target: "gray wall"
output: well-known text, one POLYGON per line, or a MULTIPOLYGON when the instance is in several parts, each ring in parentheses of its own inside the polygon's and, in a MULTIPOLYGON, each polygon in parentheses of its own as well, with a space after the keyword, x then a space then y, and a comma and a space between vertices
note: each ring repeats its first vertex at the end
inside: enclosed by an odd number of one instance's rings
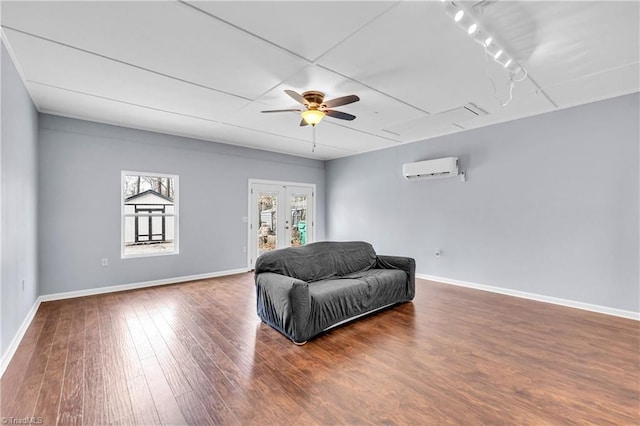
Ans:
POLYGON ((318 240, 325 237, 325 174, 324 163, 319 161, 214 143, 48 115, 40 115, 39 159, 40 294, 48 294, 223 271, 247 267, 247 258, 242 248, 247 245, 247 224, 241 221, 248 213, 248 178, 315 183, 317 187, 316 208, 316 230, 318 240), (120 182, 122 170, 179 174, 180 254, 176 255, 141 258, 120 259, 120 182), (101 267, 101 257, 109 259, 109 267, 101 267))
POLYGON ((640 311, 639 290, 639 94, 634 94, 564 110, 388 149, 327 162, 327 234, 330 239, 341 240, 359 239, 371 241, 379 253, 408 255, 416 258, 418 273, 500 287, 636 312, 640 311), (456 155, 469 176, 466 184, 454 178, 434 180, 406 181, 401 174, 402 163, 456 155), (437 247, 443 251, 440 259, 433 256, 437 247))
POLYGON ((0 342, 0 353, 4 354, 38 296, 37 265, 37 168, 38 114, 4 45, 1 42, 1 87, 0 101, 1 105, 1 132, 0 147, 1 215, 0 228, 1 250, 0 307, 1 311, 0 342))

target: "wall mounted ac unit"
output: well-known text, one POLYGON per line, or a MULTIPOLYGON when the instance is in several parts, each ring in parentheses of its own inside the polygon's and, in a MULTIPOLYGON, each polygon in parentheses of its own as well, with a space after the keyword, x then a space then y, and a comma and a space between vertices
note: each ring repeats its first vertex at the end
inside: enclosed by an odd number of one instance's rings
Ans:
POLYGON ((446 157, 448 158, 443 158, 403 164, 403 176, 409 180, 419 179, 438 178, 458 176, 459 175, 458 162, 458 157, 446 157))

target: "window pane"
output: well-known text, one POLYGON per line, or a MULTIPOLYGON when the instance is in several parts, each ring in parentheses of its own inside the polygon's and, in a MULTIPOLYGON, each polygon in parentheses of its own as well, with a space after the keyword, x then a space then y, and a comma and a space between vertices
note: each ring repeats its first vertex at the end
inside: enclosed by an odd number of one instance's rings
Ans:
POLYGON ((173 177, 169 176, 124 175, 124 188, 125 204, 129 204, 125 202, 133 197, 149 194, 157 195, 172 202, 175 197, 175 182, 173 177))
POLYGON ((124 243, 123 252, 124 256, 133 255, 149 255, 176 252, 177 244, 175 240, 177 220, 174 216, 177 208, 175 204, 177 187, 177 176, 166 176, 147 174, 133 174, 124 173, 122 182, 124 198, 122 211, 125 216, 123 222, 123 239, 124 243))
POLYGON ((174 238, 174 225, 175 217, 171 216, 164 216, 160 217, 147 215, 137 216, 138 217, 126 216, 124 222, 124 251, 125 255, 133 255, 157 253, 165 253, 175 251, 174 238))

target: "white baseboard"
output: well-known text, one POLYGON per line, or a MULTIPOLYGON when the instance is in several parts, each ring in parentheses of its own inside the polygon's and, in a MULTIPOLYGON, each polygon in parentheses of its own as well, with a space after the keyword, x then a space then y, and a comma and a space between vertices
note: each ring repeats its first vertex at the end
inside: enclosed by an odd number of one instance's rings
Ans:
POLYGON ((0 377, 1 379, 14 355, 18 347, 31 323, 41 303, 40 298, 37 298, 33 305, 27 314, 24 320, 17 331, 9 346, 0 359, 0 377))
POLYGON ((598 305, 591 304, 565 299, 548 296, 482 284, 423 274, 416 274, 416 278, 452 285, 471 288, 511 296, 564 306, 605 314, 640 321, 640 312, 629 311, 598 305))
POLYGON ((247 268, 221 271, 210 273, 179 277, 127 284, 103 287, 84 290, 58 293, 39 296, 30 310, 7 349, 0 359, 0 378, 2 377, 33 319, 41 303, 43 302, 95 295, 155 286, 180 283, 190 281, 206 279, 248 272, 247 268))

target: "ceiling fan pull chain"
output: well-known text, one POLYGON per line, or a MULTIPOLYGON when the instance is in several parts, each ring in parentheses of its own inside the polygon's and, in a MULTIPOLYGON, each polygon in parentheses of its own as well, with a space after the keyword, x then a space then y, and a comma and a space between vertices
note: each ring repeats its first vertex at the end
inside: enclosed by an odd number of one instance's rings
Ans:
POLYGON ((313 138, 312 154, 313 153, 315 153, 316 143, 316 126, 312 126, 313 138))

